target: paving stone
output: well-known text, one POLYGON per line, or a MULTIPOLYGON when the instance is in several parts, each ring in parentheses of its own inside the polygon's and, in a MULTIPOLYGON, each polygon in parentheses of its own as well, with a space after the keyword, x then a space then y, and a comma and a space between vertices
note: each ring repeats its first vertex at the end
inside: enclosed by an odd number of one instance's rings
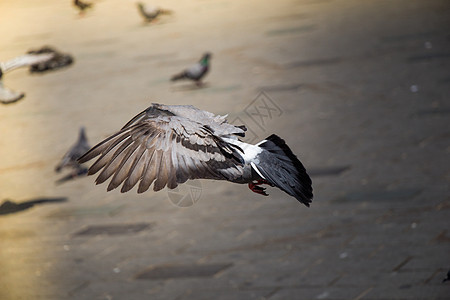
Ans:
POLYGON ((85 229, 79 231, 75 235, 79 236, 98 235, 112 235, 129 234, 133 234, 137 233, 141 231, 150 229, 152 224, 148 223, 139 223, 135 224, 120 224, 98 225, 93 225, 89 226, 85 229))
POLYGON ((362 299, 430 299, 443 300, 448 298, 448 294, 450 287, 446 286, 424 286, 418 285, 414 286, 412 285, 406 284, 399 287, 375 287, 362 299))
POLYGON ((361 287, 357 288, 350 288, 342 289, 333 287, 329 287, 319 288, 311 287, 313 288, 283 288, 281 289, 267 299, 273 300, 276 299, 358 299, 362 294, 363 296, 367 293, 370 293, 372 287, 365 288, 361 287))
POLYGON ((211 277, 218 273, 223 271, 233 265, 232 263, 223 263, 219 264, 208 264, 172 265, 168 265, 154 266, 137 274, 136 277, 138 279, 146 279, 150 280, 155 279, 157 280, 162 279, 176 278, 191 277, 211 277))

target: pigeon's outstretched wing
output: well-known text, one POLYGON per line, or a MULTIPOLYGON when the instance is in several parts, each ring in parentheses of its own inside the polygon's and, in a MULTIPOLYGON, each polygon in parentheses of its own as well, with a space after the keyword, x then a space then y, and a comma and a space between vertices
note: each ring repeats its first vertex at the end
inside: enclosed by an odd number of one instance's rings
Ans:
POLYGON ((199 109, 191 105, 168 105, 153 103, 150 107, 136 116, 123 127, 127 127, 132 123, 149 117, 149 115, 156 116, 162 114, 169 115, 173 115, 188 119, 207 126, 212 129, 215 135, 220 136, 226 136, 231 135, 244 136, 246 130, 245 126, 237 126, 227 123, 226 119, 227 115, 222 116, 213 114, 213 113, 199 109))
POLYGON ((13 103, 23 98, 26 95, 22 92, 16 92, 4 86, 3 81, 3 75, 8 72, 9 72, 18 68, 25 67, 40 63, 45 62, 53 58, 54 54, 50 53, 43 54, 28 54, 19 56, 12 59, 4 62, 0 62, 0 102, 4 104, 8 104, 13 103))
POLYGON ((21 67, 25 67, 44 62, 49 60, 53 58, 54 54, 52 53, 44 53, 40 54, 27 54, 19 56, 5 62, 0 62, 0 68, 3 73, 6 73, 13 70, 21 67))
POLYGON ((0 102, 4 104, 8 104, 16 102, 23 98, 26 95, 22 92, 16 92, 11 90, 4 86, 0 78, 0 102))
MULTIPOLYGON (((88 161, 96 157, 100 156, 94 164, 89 168, 89 174, 94 174, 102 170, 96 180, 97 185, 112 177, 108 187, 108 191, 116 188, 123 183, 121 192, 127 192, 139 182, 138 193, 146 192, 154 181, 153 190, 158 191, 165 187, 172 189, 185 182, 189 179, 214 179, 231 180, 242 175, 243 167, 243 160, 236 150, 236 146, 229 144, 222 140, 208 124, 204 124, 196 120, 194 115, 192 119, 178 115, 160 105, 155 104, 136 116, 119 131, 97 145, 79 159, 81 163, 88 161)), ((174 109, 182 110, 182 106, 174 109)), ((237 127, 236 131, 243 130, 237 127)), ((187 111, 193 108, 186 108, 187 111)))

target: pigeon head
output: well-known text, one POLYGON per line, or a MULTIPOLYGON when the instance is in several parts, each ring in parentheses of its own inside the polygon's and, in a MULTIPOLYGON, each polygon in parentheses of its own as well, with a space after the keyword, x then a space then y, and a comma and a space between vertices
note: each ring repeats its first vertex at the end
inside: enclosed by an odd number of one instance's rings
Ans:
POLYGON ((82 127, 80 127, 79 131, 79 135, 80 139, 86 139, 86 135, 85 128, 83 125, 82 127))
POLYGON ((207 52, 202 56, 202 57, 200 61, 200 62, 202 65, 206 65, 208 64, 210 59, 212 55, 211 53, 207 52))

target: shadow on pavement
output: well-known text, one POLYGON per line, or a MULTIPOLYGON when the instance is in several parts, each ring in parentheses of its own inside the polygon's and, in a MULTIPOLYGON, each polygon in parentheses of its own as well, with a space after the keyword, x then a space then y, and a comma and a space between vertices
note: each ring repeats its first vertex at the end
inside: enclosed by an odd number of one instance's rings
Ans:
POLYGON ((23 211, 32 207, 37 204, 51 203, 55 203, 66 202, 68 198, 62 197, 60 198, 40 198, 27 201, 20 203, 16 203, 7 199, 0 206, 0 215, 5 215, 23 211))
POLYGON ((185 84, 171 87, 171 90, 175 92, 192 91, 204 89, 209 87, 209 83, 205 82, 200 84, 199 85, 194 83, 185 84))

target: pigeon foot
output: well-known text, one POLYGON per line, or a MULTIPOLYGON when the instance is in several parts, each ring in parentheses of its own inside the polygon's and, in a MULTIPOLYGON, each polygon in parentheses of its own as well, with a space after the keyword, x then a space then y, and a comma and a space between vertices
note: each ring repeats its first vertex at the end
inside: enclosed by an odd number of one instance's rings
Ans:
POLYGON ((250 189, 251 190, 256 193, 259 194, 266 196, 268 196, 269 195, 265 192, 266 188, 261 187, 260 185, 265 184, 269 184, 267 185, 273 186, 273 185, 264 179, 260 179, 255 182, 251 181, 248 185, 250 189))

